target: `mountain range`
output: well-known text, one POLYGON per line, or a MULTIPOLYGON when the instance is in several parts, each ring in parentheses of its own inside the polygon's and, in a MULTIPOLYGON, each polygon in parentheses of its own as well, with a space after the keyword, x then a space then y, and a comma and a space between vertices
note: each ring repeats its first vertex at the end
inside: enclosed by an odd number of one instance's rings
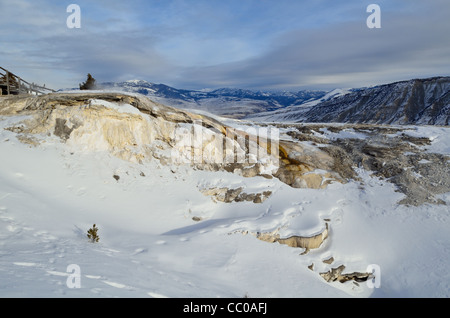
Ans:
POLYGON ((134 80, 117 83, 109 82, 101 84, 103 88, 112 89, 143 94, 156 101, 171 106, 186 109, 199 110, 225 117, 270 122, 325 122, 348 123, 399 124, 449 125, 450 117, 450 77, 434 77, 422 79, 414 79, 364 88, 340 89, 335 89, 329 92, 324 91, 304 90, 293 92, 274 92, 254 91, 242 89, 226 88, 211 90, 192 90, 178 89, 162 84, 156 84, 141 80, 134 80))
POLYGON ((291 122, 353 123, 378 124, 391 124, 408 125, 412 124, 427 125, 449 125, 450 119, 450 77, 434 77, 425 79, 415 79, 355 90, 325 99, 302 104, 298 106, 291 106, 280 110, 258 114, 254 119, 260 121, 291 122))
POLYGON ((158 84, 152 83, 142 80, 131 80, 117 83, 113 82, 102 83, 101 87, 107 89, 111 89, 142 94, 160 103, 179 108, 200 110, 227 117, 232 118, 242 119, 261 112, 269 112, 284 108, 289 106, 302 104, 306 102, 319 99, 326 95, 326 91, 303 90, 296 92, 291 92, 285 91, 279 92, 257 91, 235 88, 223 88, 212 90, 190 90, 173 88, 164 84, 158 84))

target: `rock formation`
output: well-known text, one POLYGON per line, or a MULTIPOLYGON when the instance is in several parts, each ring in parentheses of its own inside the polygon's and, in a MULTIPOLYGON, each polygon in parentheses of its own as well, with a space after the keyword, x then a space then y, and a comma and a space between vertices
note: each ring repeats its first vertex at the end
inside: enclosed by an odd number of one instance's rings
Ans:
POLYGON ((139 163, 155 159, 166 165, 188 164, 198 169, 228 171, 250 177, 259 175, 276 177, 293 187, 304 188, 322 188, 332 181, 345 181, 340 175, 332 171, 333 158, 318 148, 304 146, 288 141, 278 140, 265 136, 261 138, 253 127, 246 131, 227 126, 210 117, 192 113, 157 103, 143 96, 106 92, 79 92, 75 93, 57 93, 40 96, 2 98, 0 115, 26 115, 30 117, 9 129, 18 133, 24 138, 35 138, 51 134, 60 138, 62 142, 82 146, 85 150, 108 151, 121 159, 139 163))

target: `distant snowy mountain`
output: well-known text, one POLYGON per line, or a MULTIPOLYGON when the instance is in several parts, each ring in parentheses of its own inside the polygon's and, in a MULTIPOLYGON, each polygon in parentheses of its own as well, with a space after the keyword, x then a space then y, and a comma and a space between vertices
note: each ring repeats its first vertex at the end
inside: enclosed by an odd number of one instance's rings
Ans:
POLYGON ((326 95, 320 100, 294 107, 288 107, 279 111, 260 114, 254 119, 258 120, 280 122, 319 122, 395 124, 450 125, 450 77, 435 77, 426 79, 416 79, 404 81, 351 91, 331 96, 326 95))
POLYGON ((254 115, 255 116, 250 115, 248 119, 253 119, 256 121, 288 122, 295 122, 314 106, 337 97, 343 96, 351 92, 351 90, 341 89, 335 89, 325 94, 325 95, 320 98, 308 101, 301 104, 294 105, 283 108, 275 111, 271 111, 259 113, 254 115))
POLYGON ((103 83, 102 86, 107 89, 112 89, 143 94, 158 102, 175 107, 187 109, 193 109, 205 111, 218 115, 234 118, 245 118, 251 115, 263 112, 278 110, 288 106, 300 104, 323 97, 327 93, 324 91, 319 91, 307 90, 295 92, 269 92, 230 88, 223 88, 212 90, 202 90, 202 91, 178 89, 162 84, 156 84, 141 80, 131 80, 126 82, 115 83, 111 82, 103 83))
POLYGON ((194 90, 178 89, 162 84, 151 83, 143 80, 131 80, 119 83, 109 82, 101 84, 102 89, 136 93, 144 95, 159 103, 178 108, 236 119, 245 119, 261 122, 274 122, 291 123, 308 122, 337 123, 409 124, 430 125, 449 125, 450 117, 450 77, 435 77, 424 79, 415 79, 370 87, 361 88, 335 89, 328 92, 324 91, 305 90, 296 92, 276 92, 254 91, 236 88, 226 88, 203 90, 194 90))

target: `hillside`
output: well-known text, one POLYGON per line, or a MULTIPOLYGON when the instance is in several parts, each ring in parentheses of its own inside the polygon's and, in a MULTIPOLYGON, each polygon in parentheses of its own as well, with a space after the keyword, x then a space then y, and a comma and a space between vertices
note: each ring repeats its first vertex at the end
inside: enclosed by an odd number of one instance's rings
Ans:
POLYGON ((318 103, 308 104, 287 108, 274 112, 268 112, 252 117, 256 120, 284 122, 317 122, 350 123, 393 124, 407 125, 411 124, 428 125, 449 125, 450 119, 450 77, 437 77, 425 79, 415 79, 356 90, 318 103))
POLYGON ((161 104, 140 94, 106 91, 74 92, 35 96, 0 97, 0 150, 2 154, 0 175, 0 297, 230 297, 234 298, 365 297, 449 297, 450 276, 446 268, 450 261, 449 209, 450 197, 450 144, 448 127, 357 124, 285 124, 269 125, 191 112, 161 104), (100 242, 91 243, 85 234, 95 223, 99 229, 100 242), (70 288, 73 264, 80 269, 79 288, 70 288))

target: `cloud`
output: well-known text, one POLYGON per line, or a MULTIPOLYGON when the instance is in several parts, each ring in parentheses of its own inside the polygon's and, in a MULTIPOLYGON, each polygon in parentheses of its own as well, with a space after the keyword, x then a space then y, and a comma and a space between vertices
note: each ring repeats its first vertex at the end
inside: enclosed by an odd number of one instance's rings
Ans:
POLYGON ((91 72, 99 81, 109 81, 129 79, 125 76, 139 76, 146 78, 156 74, 163 74, 170 71, 172 66, 167 63, 165 58, 155 50, 155 44, 158 40, 158 36, 154 36, 152 32, 133 21, 133 11, 127 10, 122 6, 90 6, 80 4, 82 15, 82 27, 78 29, 69 29, 66 25, 66 20, 70 13, 66 13, 66 6, 55 4, 51 1, 39 2, 20 0, 15 4, 0 3, 0 25, 3 30, 10 30, 4 33, 11 35, 0 38, 0 45, 2 53, 2 65, 27 80, 32 81, 56 88, 77 87, 79 82, 83 81, 87 73, 91 72))
MULTIPOLYGON (((439 7, 436 3, 420 13, 406 15, 399 12, 382 14, 382 29, 369 29, 365 24, 365 20, 340 23, 331 27, 288 31, 272 42, 273 50, 259 56, 235 63, 228 63, 211 67, 184 69, 185 77, 197 80, 190 83, 194 86, 206 82, 211 86, 235 85, 239 87, 277 89, 308 87, 328 88, 339 87, 358 87, 417 77, 439 75, 449 75, 444 73, 450 69, 450 47, 447 34, 450 29, 450 24, 445 14, 449 5, 441 3, 446 7, 439 7), (189 74, 196 74, 195 78, 189 74)), ((190 85, 186 81, 183 85, 190 85)))
POLYGON ((82 11, 82 29, 68 29, 65 24, 67 16, 66 4, 51 0, 7 2, 0 0, 0 27, 7 36, 0 37, 0 48, 3 66, 28 80, 56 87, 77 87, 89 71, 99 81, 114 81, 138 78, 184 88, 240 87, 258 89, 280 89, 357 87, 416 77, 439 75, 449 69, 450 46, 448 41, 449 21, 446 15, 450 8, 450 2, 442 0, 418 1, 414 0, 378 1, 382 10, 382 29, 368 29, 365 23, 368 13, 364 10, 370 1, 355 2, 322 0, 310 1, 283 0, 275 2, 266 0, 232 1, 133 1, 125 2, 100 0, 94 1, 78 1, 82 11))

